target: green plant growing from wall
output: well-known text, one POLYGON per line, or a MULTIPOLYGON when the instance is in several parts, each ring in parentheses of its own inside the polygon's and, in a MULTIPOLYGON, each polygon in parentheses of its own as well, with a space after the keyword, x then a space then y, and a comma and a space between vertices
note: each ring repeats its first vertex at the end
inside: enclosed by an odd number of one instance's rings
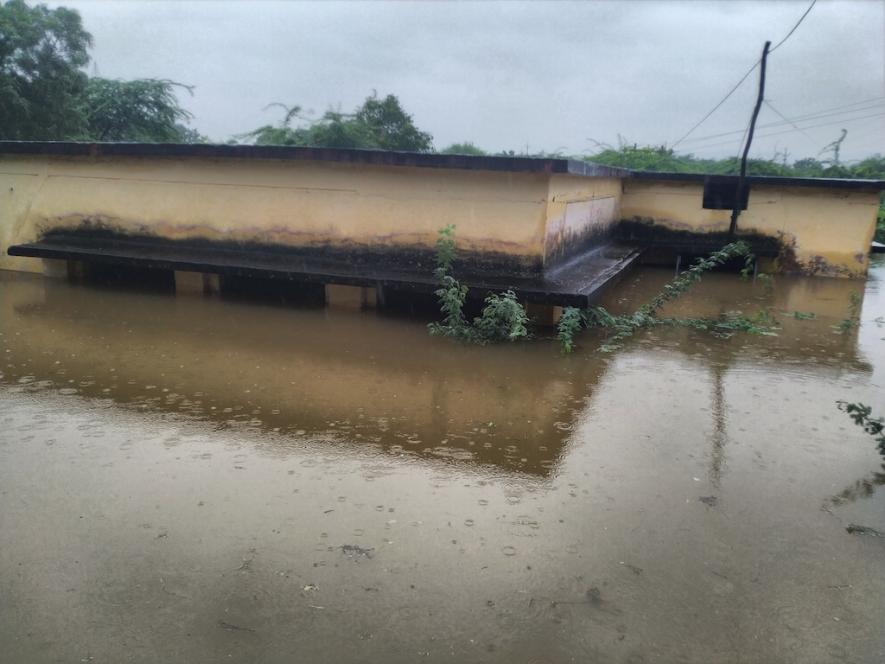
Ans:
POLYGON ((481 315, 468 322, 463 311, 469 289, 452 276, 455 254, 454 225, 450 224, 440 230, 436 245, 436 267, 433 273, 440 287, 435 292, 439 301, 443 320, 428 326, 429 332, 434 335, 451 337, 462 341, 484 345, 490 343, 519 340, 529 336, 529 320, 524 308, 518 301, 514 292, 509 290, 503 293, 487 295, 481 315))
POLYGON ((695 262, 690 268, 673 279, 650 301, 629 315, 613 315, 602 307, 593 307, 583 310, 568 306, 564 311, 557 329, 557 338, 563 353, 570 353, 574 348, 574 335, 584 327, 606 328, 612 332, 600 348, 604 352, 609 352, 621 347, 622 343, 639 329, 663 325, 691 327, 695 329, 708 330, 721 337, 730 336, 738 331, 767 334, 772 334, 773 321, 767 311, 757 314, 756 319, 750 319, 737 312, 730 312, 718 318, 712 319, 697 318, 693 319, 661 318, 657 315, 665 304, 679 297, 699 281, 704 273, 731 260, 743 256, 745 260, 742 273, 747 273, 752 266, 755 259, 748 244, 738 240, 695 262))
POLYGON ((431 334, 459 338, 465 338, 468 326, 463 313, 463 308, 468 292, 467 286, 463 286, 450 274, 455 254, 454 225, 449 224, 439 231, 436 247, 436 267, 433 274, 440 286, 435 292, 438 298, 443 319, 442 323, 430 323, 429 328, 431 334))

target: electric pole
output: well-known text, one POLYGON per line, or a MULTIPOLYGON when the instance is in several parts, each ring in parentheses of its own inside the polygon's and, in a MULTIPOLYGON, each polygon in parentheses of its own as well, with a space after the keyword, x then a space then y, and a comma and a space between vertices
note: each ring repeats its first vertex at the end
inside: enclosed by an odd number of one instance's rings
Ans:
POLYGON ((730 224, 729 233, 733 235, 737 228, 737 220, 741 210, 746 184, 747 160, 755 129, 756 123, 764 97, 764 93, 767 58, 771 42, 766 40, 763 50, 760 63, 760 73, 758 95, 752 115, 747 137, 742 156, 740 170, 730 224))

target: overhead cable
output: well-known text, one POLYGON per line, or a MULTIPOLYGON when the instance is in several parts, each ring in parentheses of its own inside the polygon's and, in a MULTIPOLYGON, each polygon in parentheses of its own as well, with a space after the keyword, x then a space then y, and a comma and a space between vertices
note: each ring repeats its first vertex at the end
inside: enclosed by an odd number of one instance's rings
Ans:
MULTIPOLYGON (((716 105, 671 146, 672 149, 677 146, 689 136, 727 101, 730 97, 759 65, 761 60, 757 60, 753 65, 741 78, 734 86, 716 105)), ((769 54, 785 43, 796 30, 813 8, 818 0, 812 0, 810 5, 792 28, 782 40, 769 51, 769 54)))
MULTIPOLYGON (((882 107, 885 101, 880 101, 863 107, 831 112, 821 111, 785 119, 785 121, 772 122, 760 125, 760 128, 772 128, 796 122, 803 122, 815 120, 827 117, 849 115, 855 113, 873 110, 882 107)), ((698 142, 740 133, 745 131, 741 129, 698 137, 689 140, 686 142, 698 142)))

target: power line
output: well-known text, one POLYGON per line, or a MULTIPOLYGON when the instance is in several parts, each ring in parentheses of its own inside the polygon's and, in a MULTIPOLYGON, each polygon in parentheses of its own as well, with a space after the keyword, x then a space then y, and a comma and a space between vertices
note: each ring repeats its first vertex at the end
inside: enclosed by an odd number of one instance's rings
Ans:
MULTIPOLYGON (((671 149, 675 148, 711 116, 717 110, 721 107, 759 65, 762 60, 757 60, 728 93, 702 118, 678 140, 671 146, 671 149)), ((811 4, 793 27, 788 33, 774 48, 770 49, 769 54, 785 43, 796 30, 817 2, 817 0, 812 0, 811 4)))
POLYGON ((764 100, 765 104, 780 117, 787 122, 798 131, 811 141, 814 142, 813 138, 791 120, 784 115, 768 101, 764 100))
POLYGON ((809 6, 797 22, 789 32, 778 44, 771 48, 769 53, 773 52, 787 41, 792 35, 810 12, 818 0, 813 0, 809 6))
POLYGON ((758 59, 753 65, 734 86, 711 110, 694 125, 678 140, 670 147, 674 149, 710 117, 714 112, 720 108, 760 64, 758 59))
MULTIPOLYGON (((822 123, 805 127, 805 129, 809 129, 842 124, 856 120, 862 120, 885 117, 885 110, 877 113, 847 120, 839 120, 822 123)), ((728 145, 732 145, 733 140, 716 142, 701 146, 696 146, 691 149, 695 150, 701 150, 713 147, 728 145)), ((771 132, 759 136, 759 138, 763 138, 777 136, 792 133, 795 129, 789 129, 781 131, 771 132)))
MULTIPOLYGON (((760 125, 760 128, 770 128, 777 127, 794 122, 804 122, 828 117, 846 115, 854 113, 877 109, 883 105, 883 101, 878 101, 870 105, 859 108, 848 109, 847 106, 857 106, 861 104, 867 104, 876 101, 875 99, 865 101, 834 108, 843 108, 846 110, 831 112, 833 108, 798 116, 791 119, 785 118, 785 122, 773 122, 760 125)), ((741 133, 745 130, 733 130, 731 131, 718 133, 690 139, 688 142, 696 142, 741 133)))
MULTIPOLYGON (((695 147, 691 149, 694 151, 701 151, 711 148, 724 146, 733 144, 733 141, 726 141, 695 147)), ((758 136, 761 139, 788 134, 794 131, 793 129, 782 131, 769 133, 758 136)), ((843 122, 837 121, 836 122, 824 123, 806 128, 815 128, 843 124, 843 122)), ((861 118, 857 118, 858 120, 885 117, 885 112, 861 118)))
MULTIPOLYGON (((885 117, 885 110, 874 114, 854 118, 837 120, 804 127, 804 129, 809 129, 821 127, 837 125, 859 120, 871 119, 874 118, 885 117)), ((733 144, 733 140, 718 142, 706 145, 692 147, 692 150, 701 150, 713 147, 733 144)), ((758 136, 758 138, 766 138, 791 133, 796 130, 792 129, 788 129, 782 131, 772 132, 758 136)))

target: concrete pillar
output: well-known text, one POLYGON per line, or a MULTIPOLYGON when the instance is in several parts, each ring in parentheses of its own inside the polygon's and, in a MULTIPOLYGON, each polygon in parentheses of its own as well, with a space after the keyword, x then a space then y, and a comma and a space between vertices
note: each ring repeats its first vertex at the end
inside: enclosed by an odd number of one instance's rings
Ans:
POLYGON ((385 287, 380 283, 378 283, 373 290, 374 290, 374 305, 375 307, 383 310, 386 306, 386 294, 385 287))
POLYGON ((74 260, 67 260, 67 275, 70 280, 77 281, 85 278, 87 274, 87 267, 86 262, 74 260))
POLYGON ((361 288, 363 300, 363 309, 373 309, 377 308, 377 289, 374 287, 365 287, 361 288))
POLYGON ((762 273, 773 274, 779 271, 778 266, 777 258, 764 256, 757 259, 756 269, 756 273, 762 273))
POLYGON ((203 273, 203 280, 204 294, 209 295, 215 295, 219 294, 221 290, 220 283, 220 275, 211 273, 203 273))
POLYGON ((220 293, 220 275, 211 273, 204 273, 189 271, 174 271, 175 286, 176 294, 207 295, 211 295, 220 293))
POLYGON ((552 327, 557 325, 562 314, 563 307, 556 305, 549 305, 533 303, 526 303, 525 307, 527 315, 537 325, 544 327, 552 327))
POLYGON ((68 270, 68 261, 63 259, 42 259, 42 274, 47 277, 56 278, 67 278, 69 273, 68 270))
POLYGON ((333 284, 325 284, 325 297, 327 306, 335 308, 354 310, 361 310, 367 308, 375 308, 376 304, 376 293, 374 288, 333 284))

